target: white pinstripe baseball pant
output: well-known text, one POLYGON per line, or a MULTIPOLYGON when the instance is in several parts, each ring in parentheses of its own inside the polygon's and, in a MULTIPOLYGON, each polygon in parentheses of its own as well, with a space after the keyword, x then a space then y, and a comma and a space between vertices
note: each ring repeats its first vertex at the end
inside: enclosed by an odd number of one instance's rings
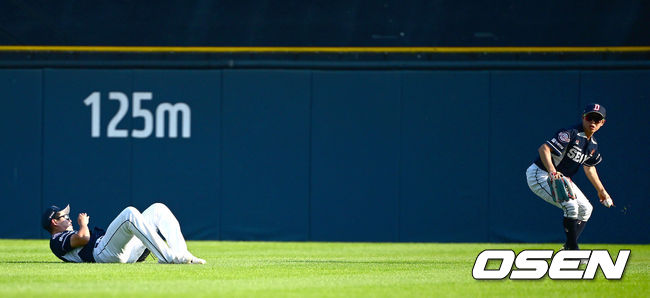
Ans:
POLYGON ((571 180, 571 186, 577 198, 563 203, 555 202, 551 194, 551 189, 547 182, 549 174, 545 171, 533 163, 526 171, 527 182, 529 187, 534 193, 545 201, 563 210, 564 212, 564 217, 586 221, 590 218, 593 208, 589 201, 577 186, 571 180))
POLYGON ((97 263, 135 263, 146 247, 157 257, 160 263, 187 263, 190 257, 184 238, 181 232, 179 223, 168 207, 160 203, 154 203, 141 214, 135 207, 127 207, 114 219, 106 230, 106 234, 99 239, 92 253, 97 263), (166 239, 164 240, 158 235, 158 230, 166 239))

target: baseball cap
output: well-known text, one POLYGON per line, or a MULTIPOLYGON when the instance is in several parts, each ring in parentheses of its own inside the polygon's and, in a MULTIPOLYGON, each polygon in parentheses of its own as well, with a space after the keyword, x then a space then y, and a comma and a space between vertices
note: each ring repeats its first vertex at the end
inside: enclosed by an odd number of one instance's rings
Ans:
POLYGON ((47 230, 49 229, 50 225, 51 219, 59 217, 69 213, 70 209, 69 205, 62 209, 54 205, 49 207, 43 212, 42 219, 42 227, 47 230))
POLYGON ((604 119, 606 116, 606 109, 602 105, 595 103, 590 103, 586 105, 583 112, 583 115, 585 115, 589 113, 597 113, 601 115, 604 119))

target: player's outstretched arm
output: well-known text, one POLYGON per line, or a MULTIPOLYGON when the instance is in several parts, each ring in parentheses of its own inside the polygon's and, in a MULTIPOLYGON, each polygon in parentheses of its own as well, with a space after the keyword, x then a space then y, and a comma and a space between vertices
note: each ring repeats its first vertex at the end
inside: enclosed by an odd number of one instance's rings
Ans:
POLYGON ((603 185, 597 173, 596 168, 595 166, 585 166, 587 165, 583 166, 585 174, 596 190, 597 190, 599 198, 601 202, 601 204, 604 200, 611 199, 610 195, 608 194, 603 185))
POLYGON ((70 241, 71 247, 78 247, 86 245, 89 241, 90 237, 90 232, 88 228, 89 216, 85 213, 80 213, 78 216, 79 231, 75 234, 71 236, 70 241))

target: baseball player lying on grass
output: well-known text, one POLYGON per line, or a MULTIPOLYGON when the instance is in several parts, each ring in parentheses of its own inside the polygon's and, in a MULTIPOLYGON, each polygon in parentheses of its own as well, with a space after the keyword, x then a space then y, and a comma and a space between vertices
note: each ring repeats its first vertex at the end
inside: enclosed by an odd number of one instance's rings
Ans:
POLYGON ((127 207, 113 220, 106 231, 95 227, 92 232, 88 229, 89 217, 86 213, 80 213, 77 219, 79 230, 75 231, 69 216, 70 206, 61 209, 55 206, 47 207, 42 216, 42 227, 51 233, 50 248, 57 257, 66 262, 131 263, 144 261, 151 251, 161 263, 188 264, 205 264, 205 260, 193 256, 187 249, 186 243, 177 220, 168 207, 160 203, 154 203, 141 214, 135 207, 127 207))
POLYGON ((597 191, 602 204, 608 208, 612 206, 613 202, 600 180, 596 171, 596 165, 600 163, 602 158, 598 150, 598 144, 593 135, 605 124, 606 109, 601 105, 592 103, 587 105, 584 110, 581 123, 572 127, 559 130, 554 136, 538 148, 539 157, 526 171, 528 185, 533 192, 547 202, 562 209, 564 213, 563 223, 566 236, 566 242, 563 249, 578 250, 578 239, 591 215, 593 208, 589 201, 576 185, 570 179, 578 170, 580 165, 583 165, 585 174, 597 191))

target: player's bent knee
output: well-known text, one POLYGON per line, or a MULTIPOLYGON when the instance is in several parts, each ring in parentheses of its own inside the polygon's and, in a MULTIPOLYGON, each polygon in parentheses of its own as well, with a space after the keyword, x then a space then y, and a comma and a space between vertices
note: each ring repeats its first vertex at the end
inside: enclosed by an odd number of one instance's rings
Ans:
POLYGON ((169 209, 165 204, 161 203, 157 202, 159 203, 154 203, 149 207, 152 208, 153 208, 161 210, 169 210, 169 209))
POLYGON ((577 219, 578 217, 578 205, 574 202, 566 202, 562 204, 561 204, 564 210, 564 217, 573 219, 577 219))
POLYGON ((127 220, 132 222, 137 218, 142 218, 142 215, 139 210, 131 206, 130 206, 128 207, 127 207, 122 211, 118 217, 123 218, 121 219, 127 220))
POLYGON ((129 206, 130 207, 126 207, 122 212, 122 213, 133 214, 140 214, 139 209, 138 211, 135 207, 129 206))
POLYGON ((592 213, 593 209, 593 206, 590 204, 586 204, 588 205, 583 206, 583 208, 580 220, 585 221, 587 221, 590 217, 592 213))
POLYGON ((171 211, 165 204, 161 203, 155 203, 150 206, 151 207, 153 211, 154 209, 156 213, 161 214, 170 214, 171 212, 171 211))

